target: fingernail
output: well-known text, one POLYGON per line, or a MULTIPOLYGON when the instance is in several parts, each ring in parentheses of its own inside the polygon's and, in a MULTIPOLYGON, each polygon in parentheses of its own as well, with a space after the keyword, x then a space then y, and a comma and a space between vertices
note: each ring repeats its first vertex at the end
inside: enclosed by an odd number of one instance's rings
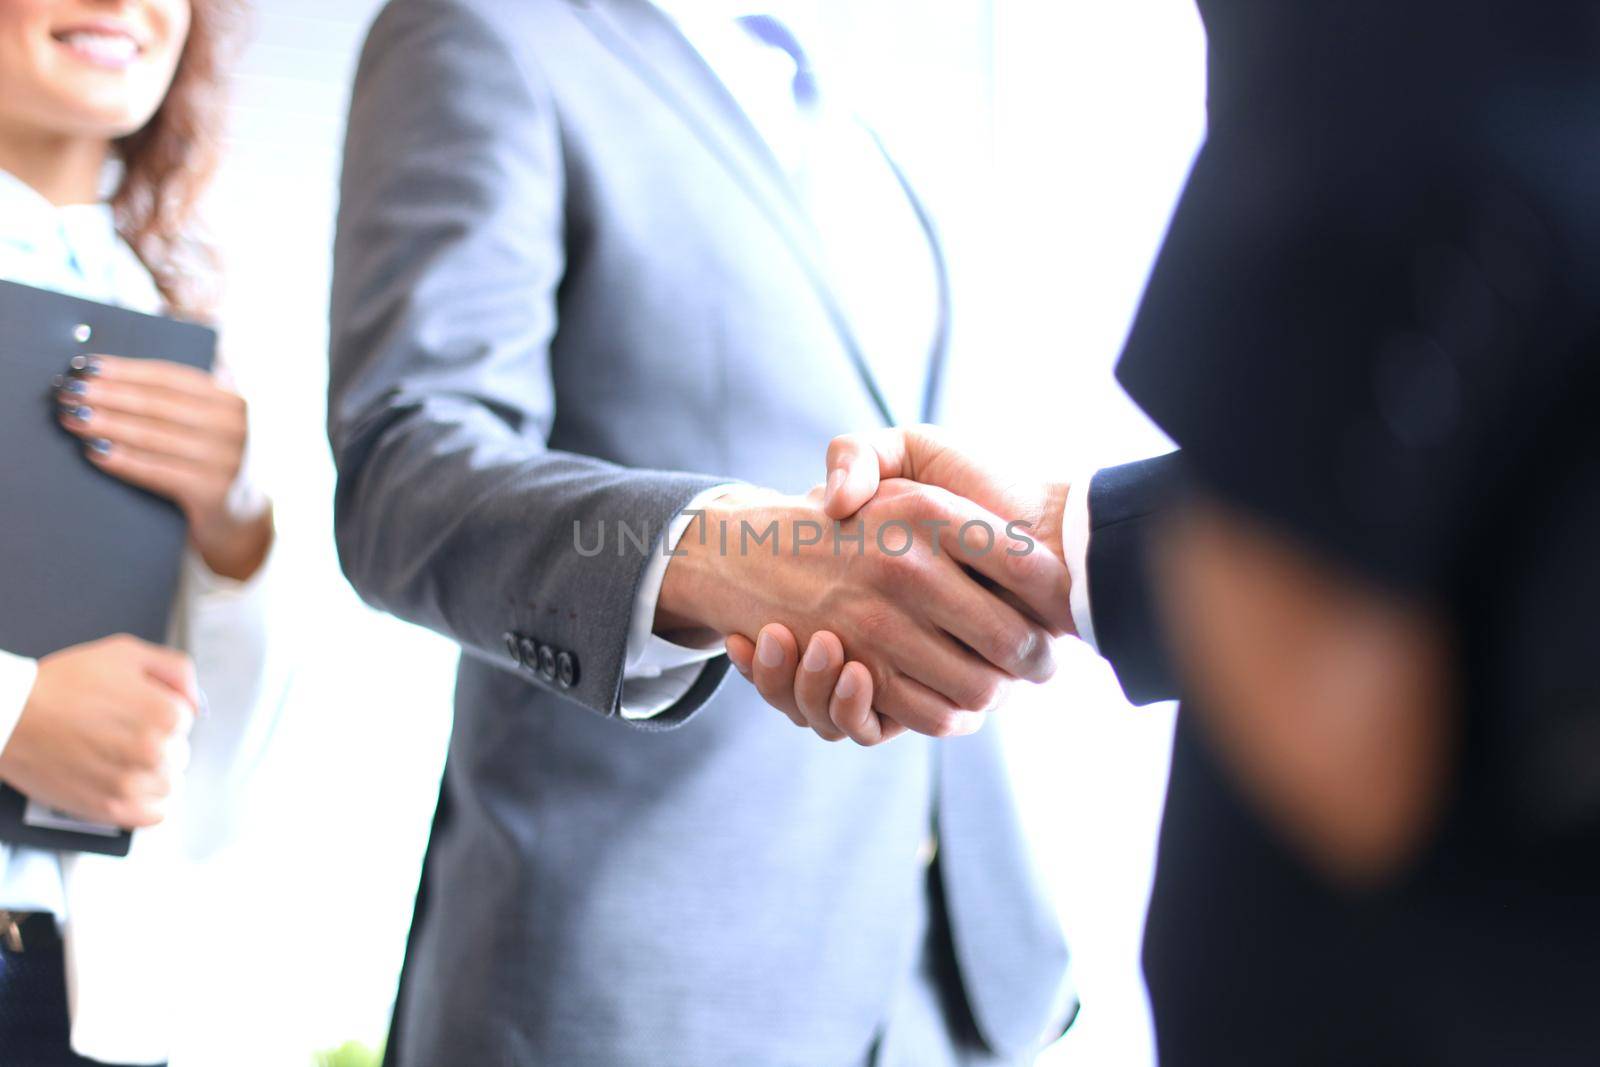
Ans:
POLYGON ((842 486, 847 476, 847 470, 843 467, 839 467, 830 472, 827 479, 825 493, 825 501, 831 501, 842 486))
POLYGON ((771 668, 779 666, 783 661, 784 653, 781 645, 769 634, 764 632, 759 635, 757 645, 757 655, 764 666, 771 668))
POLYGON ((835 689, 835 695, 841 699, 848 700, 854 696, 859 687, 857 672, 846 670, 841 675, 835 689))
POLYGON ((79 421, 87 421, 92 414, 92 409, 86 405, 70 406, 64 407, 64 413, 70 417, 79 421))
POLYGON ((808 648, 802 662, 805 669, 810 672, 820 672, 826 668, 828 661, 828 654, 820 641, 813 639, 808 648))
POLYGON ((108 439, 101 438, 97 438, 89 441, 88 446, 92 451, 103 456, 110 452, 112 445, 108 439))
POLYGON ((95 357, 83 355, 76 355, 69 361, 69 368, 74 372, 91 376, 98 375, 102 370, 100 361, 95 357))
POLYGON ((68 378, 60 388, 62 392, 73 394, 81 395, 87 392, 87 384, 81 380, 76 378, 68 378))

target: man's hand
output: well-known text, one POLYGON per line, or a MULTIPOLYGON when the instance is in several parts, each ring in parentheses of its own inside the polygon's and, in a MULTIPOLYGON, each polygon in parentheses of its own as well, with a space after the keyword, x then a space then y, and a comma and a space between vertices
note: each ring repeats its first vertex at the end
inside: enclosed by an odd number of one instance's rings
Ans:
POLYGON ((187 656, 125 635, 65 649, 40 660, 36 681, 18 723, 0 755, 0 778, 32 799, 88 820, 134 829, 158 824, 165 816, 166 802, 188 762, 188 736, 200 700, 193 668, 187 656))
MULTIPOLYGON (((917 426, 838 436, 829 444, 824 509, 831 518, 844 519, 853 515, 873 499, 885 479, 904 479, 941 489, 971 502, 1020 529, 1059 560, 1063 557, 1062 524, 1068 488, 1066 483, 1029 482, 1008 475, 954 445, 948 434, 933 426, 917 426)), ((1075 632, 1070 607, 1068 581, 1064 578, 1060 583, 1000 582, 1002 587, 1056 635, 1075 632)))
POLYGON ((806 643, 817 631, 829 630, 836 650, 849 646, 864 670, 877 708, 907 727, 938 737, 970 732, 982 723, 977 713, 997 705, 1012 678, 1043 682, 1055 671, 1048 629, 992 593, 985 585, 1026 590, 1039 599, 1042 590, 1066 587, 1066 569, 1056 555, 1008 534, 1007 521, 972 502, 936 487, 893 478, 882 482, 852 522, 836 527, 823 510, 821 490, 801 498, 745 489, 717 500, 685 534, 663 580, 656 631, 754 635, 775 618, 806 643))
MULTIPOLYGON (((1010 524, 1017 523, 1057 563, 1062 555, 1062 521, 1067 490, 1066 483, 1032 483, 1007 477, 951 444, 947 437, 932 427, 913 427, 838 437, 829 445, 824 507, 831 519, 846 519, 867 506, 891 479, 910 480, 938 488, 977 505, 1010 524)), ((773 622, 762 629, 755 643, 741 634, 729 635, 725 645, 735 667, 756 686, 766 700, 800 725, 831 741, 847 737, 864 746, 880 744, 909 729, 929 733, 876 698, 874 674, 860 662, 846 662, 844 648, 859 649, 830 630, 813 631, 802 657, 798 640, 786 626, 773 622)), ((979 580, 1055 634, 1074 633, 1069 601, 1069 582, 1063 564, 1054 581, 1018 581, 981 575, 979 580)), ((970 732, 981 726, 981 714, 971 714, 958 732, 970 732)))
MULTIPOLYGON (((874 694, 871 672, 860 662, 845 662, 842 646, 837 636, 827 630, 814 633, 803 657, 798 654, 798 644, 792 633, 779 623, 764 627, 755 643, 739 634, 727 637, 726 646, 732 665, 754 685, 768 703, 782 711, 795 725, 811 729, 826 740, 837 741, 847 737, 865 748, 884 743, 905 732, 904 725, 873 708, 874 694)), ((983 712, 964 712, 968 719, 959 732, 972 732, 981 727, 983 712)))

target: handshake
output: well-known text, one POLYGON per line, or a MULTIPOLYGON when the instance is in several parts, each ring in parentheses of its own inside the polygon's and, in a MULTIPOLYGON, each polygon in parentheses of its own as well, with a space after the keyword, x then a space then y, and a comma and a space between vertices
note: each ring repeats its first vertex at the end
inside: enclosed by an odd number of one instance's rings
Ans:
POLYGON ((1052 638, 1074 632, 1061 533, 1068 486, 1062 483, 1020 484, 984 465, 932 428, 918 427, 839 437, 828 447, 828 481, 801 498, 758 489, 734 489, 695 514, 665 574, 655 620, 657 632, 683 641, 725 640, 731 661, 774 708, 828 740, 877 745, 908 730, 940 738, 975 732, 1015 680, 1043 682, 1055 673, 1052 638))

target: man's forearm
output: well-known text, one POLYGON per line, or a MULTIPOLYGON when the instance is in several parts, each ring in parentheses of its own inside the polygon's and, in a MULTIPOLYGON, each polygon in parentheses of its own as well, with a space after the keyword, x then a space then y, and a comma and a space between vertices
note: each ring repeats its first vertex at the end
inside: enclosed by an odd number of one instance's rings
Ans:
POLYGON ((721 482, 713 477, 631 469, 586 456, 541 450, 470 401, 438 400, 425 415, 414 411, 368 440, 352 439, 335 454, 341 471, 336 520, 340 558, 353 585, 370 602, 407 620, 428 627, 605 715, 617 714, 632 602, 642 574, 668 522, 699 492, 721 482), (537 669, 540 646, 572 658, 569 686, 537 669), (624 528, 645 545, 637 552, 624 539, 624 528))
POLYGON ((1110 662, 1129 701, 1140 705, 1178 698, 1178 682, 1159 615, 1150 561, 1151 541, 1163 515, 1181 491, 1182 468, 1179 452, 1098 471, 1088 487, 1088 541, 1086 559, 1087 596, 1098 651, 1110 662))

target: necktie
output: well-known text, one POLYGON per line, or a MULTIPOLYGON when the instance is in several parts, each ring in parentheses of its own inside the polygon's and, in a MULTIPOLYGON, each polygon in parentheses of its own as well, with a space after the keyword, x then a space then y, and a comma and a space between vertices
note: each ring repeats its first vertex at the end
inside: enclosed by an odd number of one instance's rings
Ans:
POLYGON ((815 73, 808 56, 793 33, 782 21, 771 15, 761 14, 740 16, 736 19, 743 28, 762 43, 781 50, 790 56, 796 67, 793 88, 795 100, 803 108, 810 108, 816 104, 819 97, 815 73))

